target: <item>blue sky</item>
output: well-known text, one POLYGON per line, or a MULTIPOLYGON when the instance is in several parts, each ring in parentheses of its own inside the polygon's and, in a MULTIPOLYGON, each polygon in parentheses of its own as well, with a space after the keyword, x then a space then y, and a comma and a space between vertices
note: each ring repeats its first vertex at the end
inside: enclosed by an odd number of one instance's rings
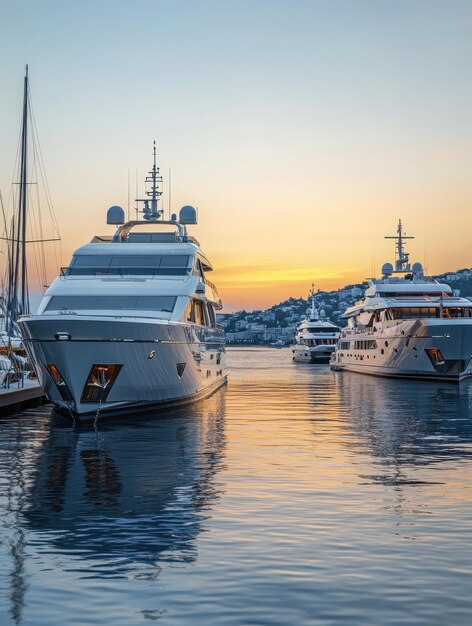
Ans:
MULTIPOLYGON (((172 167, 173 207, 189 202, 199 205, 201 221, 197 234, 225 273, 221 276, 231 304, 240 302, 244 295, 231 291, 231 267, 257 268, 258 276, 267 267, 298 270, 300 287, 313 267, 313 278, 325 287, 370 274, 373 244, 381 257, 390 250, 380 239, 394 229, 399 215, 418 238, 418 256, 428 246, 431 271, 439 271, 449 254, 449 268, 470 264, 466 230, 470 228, 470 173, 472 110, 470 78, 472 3, 463 1, 312 0, 232 2, 184 1, 8 2, 0 0, 1 20, 0 189, 7 195, 17 143, 23 68, 29 62, 34 108, 66 257, 104 222, 105 208, 114 203, 126 204, 128 168, 141 179, 150 163, 151 141, 156 138, 164 177, 172 167), (309 245, 300 245, 301 232, 310 234, 309 245), (442 230, 448 216, 447 238, 442 230)), ((290 289, 288 283, 276 288, 273 277, 267 282, 264 303, 290 289)))

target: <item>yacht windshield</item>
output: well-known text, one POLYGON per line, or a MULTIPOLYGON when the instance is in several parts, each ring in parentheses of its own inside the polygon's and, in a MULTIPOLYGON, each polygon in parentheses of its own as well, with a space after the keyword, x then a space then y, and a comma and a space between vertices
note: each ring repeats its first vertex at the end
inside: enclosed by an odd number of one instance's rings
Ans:
POLYGON ((84 295, 82 296, 74 295, 72 296, 52 296, 45 308, 45 311, 78 310, 91 310, 122 311, 126 310, 131 311, 148 311, 172 313, 176 302, 176 297, 172 296, 124 296, 84 295))
POLYGON ((392 308, 387 310, 393 319, 405 319, 428 318, 457 318, 472 317, 472 308, 468 307, 443 307, 441 316, 440 307, 404 307, 400 308, 392 308))
POLYGON ((377 295, 381 297, 394 298, 415 298, 419 297, 434 298, 444 297, 446 298, 451 296, 451 293, 447 292, 428 292, 424 291, 410 292, 403 292, 383 291, 380 289, 377 290, 377 295))
POLYGON ((339 328, 337 327, 310 327, 306 328, 305 332, 314 333, 332 333, 339 332, 339 328))
POLYGON ((159 275, 185 275, 191 272, 190 256, 186 255, 122 255, 117 256, 97 255, 80 255, 74 256, 70 266, 63 271, 65 275, 159 275))

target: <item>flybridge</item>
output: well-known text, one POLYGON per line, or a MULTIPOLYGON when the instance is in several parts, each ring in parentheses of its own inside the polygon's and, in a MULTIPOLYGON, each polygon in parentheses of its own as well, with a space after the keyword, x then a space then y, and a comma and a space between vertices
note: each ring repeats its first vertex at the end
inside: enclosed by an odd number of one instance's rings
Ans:
MULTIPOLYGON (((115 243, 194 243, 198 244, 194 238, 188 235, 185 224, 196 224, 196 212, 192 221, 186 218, 186 214, 190 213, 189 209, 196 210, 192 207, 183 207, 180 212, 179 221, 175 219, 167 221, 162 220, 157 223, 161 225, 174 226, 175 230, 169 232, 164 230, 140 232, 130 232, 135 228, 145 225, 149 227, 148 222, 142 221, 130 221, 125 223, 121 222, 121 226, 117 230, 111 241, 115 243)), ((109 212, 116 209, 121 207, 110 207, 109 212)), ((107 219, 107 223, 111 223, 107 219)))

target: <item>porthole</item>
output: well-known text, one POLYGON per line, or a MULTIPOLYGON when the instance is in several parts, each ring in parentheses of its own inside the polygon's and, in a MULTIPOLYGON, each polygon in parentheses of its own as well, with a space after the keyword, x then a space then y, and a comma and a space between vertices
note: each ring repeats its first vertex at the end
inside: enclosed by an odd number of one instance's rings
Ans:
POLYGON ((388 347, 389 343, 388 345, 388 341, 385 341, 385 347, 388 347))
POLYGON ((384 354, 384 350, 382 347, 381 352, 382 356, 384 354))

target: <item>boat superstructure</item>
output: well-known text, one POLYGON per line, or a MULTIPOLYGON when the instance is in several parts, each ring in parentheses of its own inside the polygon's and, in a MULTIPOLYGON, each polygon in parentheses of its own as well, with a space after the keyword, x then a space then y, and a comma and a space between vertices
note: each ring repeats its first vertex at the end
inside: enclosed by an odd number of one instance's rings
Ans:
POLYGON ((299 326, 295 335, 296 342, 292 349, 294 362, 313 363, 329 363, 330 359, 340 335, 340 329, 327 318, 324 310, 318 311, 315 305, 315 296, 313 288, 310 293, 311 297, 311 305, 306 317, 299 326))
POLYGON ((224 331, 216 323, 215 310, 222 307, 216 288, 205 276, 213 267, 195 239, 188 234, 187 225, 197 223, 197 212, 192 206, 186 206, 166 221, 158 207, 160 178, 154 143, 154 163, 147 181, 150 185, 143 202, 142 218, 124 223, 124 210, 116 205, 108 210, 107 223, 119 226, 114 236, 95 236, 91 242, 76 250, 69 265, 47 290, 36 315, 22 316, 19 323, 26 347, 48 396, 56 406, 80 417, 93 417, 98 413, 128 413, 131 409, 180 404, 208 396, 226 381, 224 331))
POLYGON ((450 286, 425 276, 421 263, 410 264, 409 255, 405 250, 405 239, 413 239, 405 236, 400 219, 396 236, 387 238, 396 240, 396 264, 385 263, 382 268, 382 279, 369 279, 364 299, 347 309, 343 316, 347 321, 347 327, 343 329, 331 361, 332 368, 336 370, 347 370, 383 376, 428 379, 437 379, 458 382, 472 374, 472 302, 454 293, 450 286))

